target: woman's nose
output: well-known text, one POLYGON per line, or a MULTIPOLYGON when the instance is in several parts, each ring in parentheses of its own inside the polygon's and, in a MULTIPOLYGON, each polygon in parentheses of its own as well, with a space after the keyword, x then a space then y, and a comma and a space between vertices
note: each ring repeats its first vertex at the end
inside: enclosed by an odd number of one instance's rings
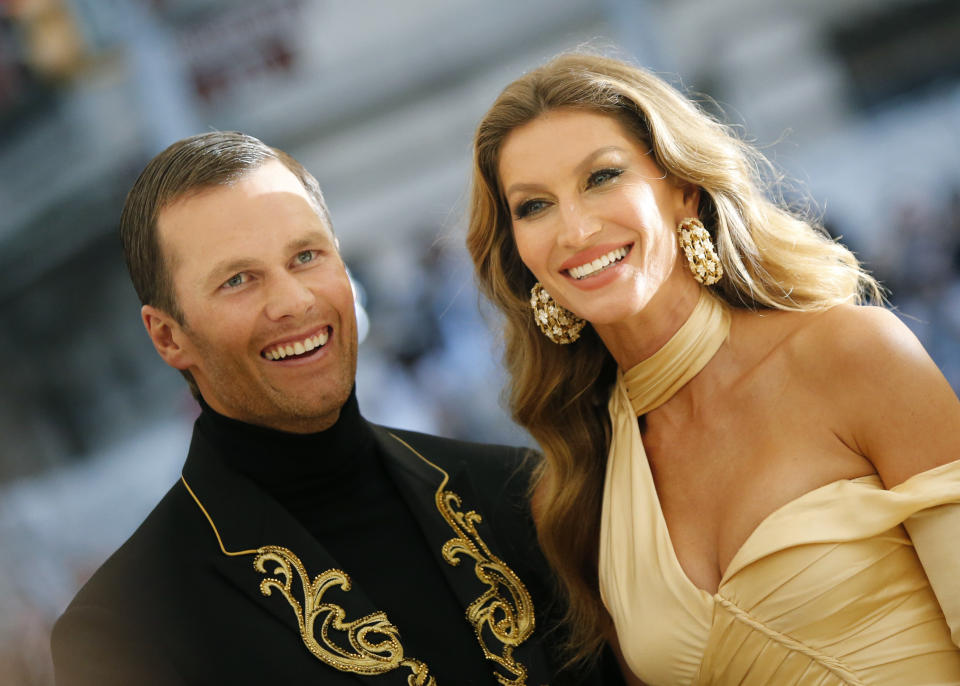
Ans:
POLYGON ((560 237, 561 243, 566 247, 578 248, 587 243, 591 237, 598 233, 602 227, 600 220, 591 214, 587 213, 576 203, 571 203, 564 207, 561 213, 563 225, 560 237))

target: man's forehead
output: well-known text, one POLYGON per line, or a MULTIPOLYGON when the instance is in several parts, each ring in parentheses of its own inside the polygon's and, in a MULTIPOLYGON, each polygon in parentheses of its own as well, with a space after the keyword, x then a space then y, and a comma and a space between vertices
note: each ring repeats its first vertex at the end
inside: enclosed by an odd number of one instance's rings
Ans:
POLYGON ((302 208, 317 216, 331 234, 332 232, 321 209, 316 205, 316 201, 302 184, 299 178, 278 160, 271 160, 255 168, 246 171, 222 182, 199 186, 183 192, 165 202, 158 211, 157 220, 159 229, 189 222, 196 216, 208 219, 224 216, 230 217, 230 209, 240 204, 245 206, 236 213, 241 218, 249 209, 285 201, 287 211, 302 202, 302 208))
POLYGON ((158 216, 186 204, 194 204, 197 200, 215 202, 219 198, 226 200, 229 195, 241 194, 250 197, 272 193, 284 192, 302 196, 313 206, 313 200, 297 176, 278 160, 268 160, 255 167, 238 170, 220 180, 202 184, 185 190, 166 200, 158 211, 158 216))
POLYGON ((158 214, 157 231, 161 249, 173 268, 187 256, 201 258, 201 262, 216 263, 233 246, 261 238, 276 239, 291 245, 323 240, 336 244, 336 240, 326 220, 297 178, 279 162, 273 160, 228 184, 203 187, 183 194, 164 205, 158 214))

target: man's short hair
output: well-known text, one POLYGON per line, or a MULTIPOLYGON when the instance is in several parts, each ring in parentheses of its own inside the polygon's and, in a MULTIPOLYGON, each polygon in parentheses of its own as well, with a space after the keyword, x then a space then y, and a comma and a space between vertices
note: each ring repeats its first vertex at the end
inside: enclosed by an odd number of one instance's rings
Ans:
MULTIPOLYGON (((141 303, 162 310, 183 326, 185 320, 176 298, 169 256, 163 252, 158 233, 158 217, 164 207, 192 193, 216 186, 231 184, 271 160, 278 160, 299 179, 319 216, 332 232, 332 224, 320 187, 316 180, 300 163, 283 151, 268 146, 256 138, 239 132, 221 132, 215 131, 192 136, 175 142, 149 162, 128 193, 120 219, 120 235, 128 270, 141 303)), ((192 391, 197 394, 196 387, 189 372, 184 372, 192 391)))

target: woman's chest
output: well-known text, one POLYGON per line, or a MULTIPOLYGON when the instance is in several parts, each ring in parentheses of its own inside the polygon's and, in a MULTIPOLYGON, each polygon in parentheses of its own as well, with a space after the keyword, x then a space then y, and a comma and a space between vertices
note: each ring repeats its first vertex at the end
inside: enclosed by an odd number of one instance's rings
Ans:
POLYGON ((839 479, 854 478, 874 471, 869 463, 840 442, 826 422, 813 421, 809 412, 780 418, 774 413, 749 411, 741 404, 714 413, 708 422, 658 422, 654 412, 644 419, 643 440, 661 509, 678 562, 695 586, 714 593, 730 561, 760 523, 777 509, 816 488, 839 479))

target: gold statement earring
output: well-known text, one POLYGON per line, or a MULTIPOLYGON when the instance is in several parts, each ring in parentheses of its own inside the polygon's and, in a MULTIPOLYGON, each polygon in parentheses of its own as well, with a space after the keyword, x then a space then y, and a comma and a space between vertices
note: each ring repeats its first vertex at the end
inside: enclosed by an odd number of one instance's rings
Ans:
POLYGON ((703 285, 708 286, 718 282, 723 275, 723 269, 718 255, 713 245, 710 235, 698 218, 690 217, 681 221, 677 228, 679 243, 685 254, 690 268, 696 280, 703 285))
POLYGON ((535 321, 540 329, 548 339, 557 344, 567 344, 575 342, 578 338, 586 322, 556 302, 538 281, 531 290, 530 305, 533 311, 535 321))

